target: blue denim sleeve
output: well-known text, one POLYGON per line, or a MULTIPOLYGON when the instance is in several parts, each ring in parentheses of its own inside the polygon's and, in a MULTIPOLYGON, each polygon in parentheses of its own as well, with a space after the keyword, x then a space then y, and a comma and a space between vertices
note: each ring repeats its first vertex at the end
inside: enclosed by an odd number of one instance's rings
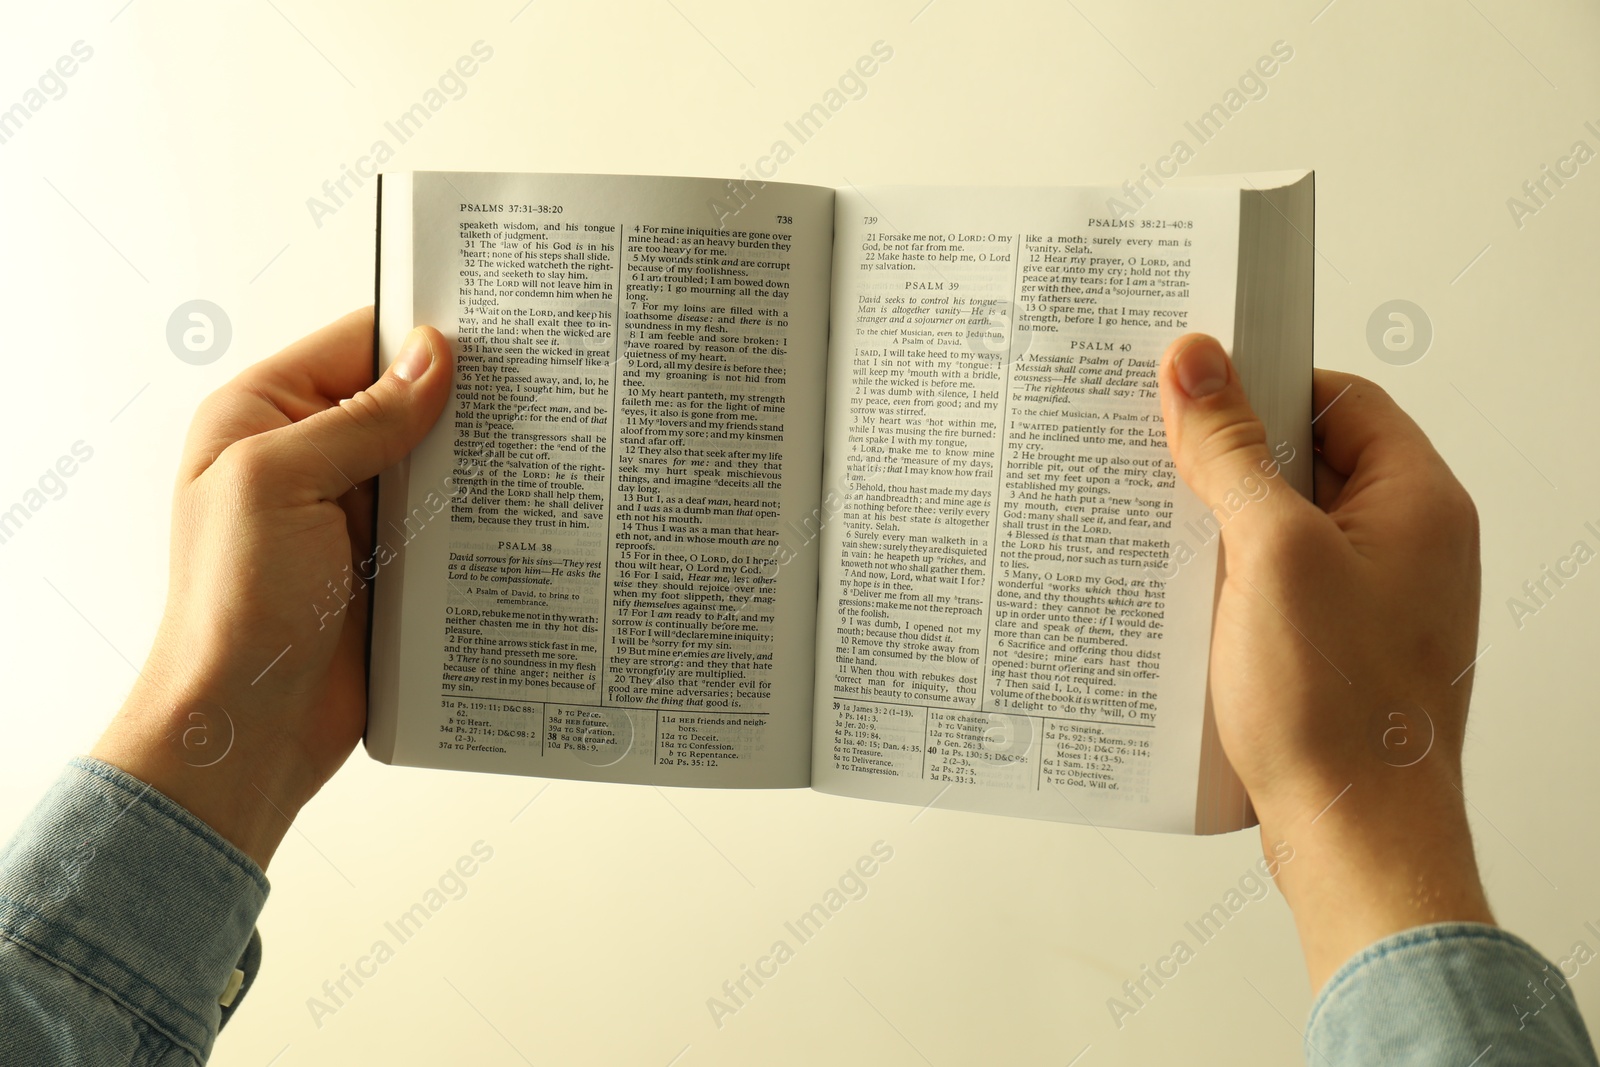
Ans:
POLYGON ((0 1063, 37 1065, 94 1063, 193 1064, 207 1059, 218 1032, 252 982, 261 957, 255 923, 270 890, 260 867, 199 819, 145 783, 102 761, 81 757, 72 761, 0 854, 0 1063))
POLYGON ((1493 1067, 1596 1065, 1596 1054, 1567 982, 1575 968, 1595 957, 1586 945, 1575 945, 1573 958, 1554 965, 1521 939, 1498 928, 1476 923, 1442 923, 1411 929, 1378 941, 1341 967, 1314 1002, 1304 1039, 1308 1065, 1382 1064, 1403 1067, 1442 1065, 1493 1067))

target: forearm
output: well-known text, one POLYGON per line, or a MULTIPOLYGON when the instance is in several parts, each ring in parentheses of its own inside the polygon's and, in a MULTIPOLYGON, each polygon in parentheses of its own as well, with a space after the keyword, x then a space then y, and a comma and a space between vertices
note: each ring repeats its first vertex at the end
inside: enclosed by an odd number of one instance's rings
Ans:
POLYGON ((272 734, 261 726, 272 721, 271 708, 261 706, 265 693, 254 693, 246 683, 229 679, 225 671, 172 667, 153 659, 90 755, 119 768, 177 802, 265 869, 301 807, 322 783, 293 739, 272 734))
POLYGON ((1452 788, 1447 796, 1437 790, 1421 796, 1403 811, 1383 802, 1375 790, 1363 791, 1358 782, 1328 808, 1300 804, 1284 814, 1273 810, 1262 814, 1262 842, 1285 840, 1294 845, 1295 859, 1278 873, 1278 884, 1294 914, 1313 990, 1320 990, 1337 968, 1368 946, 1390 935, 1425 924, 1455 921, 1493 925, 1495 921, 1483 892, 1461 795, 1452 788))
POLYGON ((1351 783, 1343 793, 1330 788, 1309 789, 1301 802, 1270 804, 1262 814, 1262 843, 1288 841, 1295 859, 1278 870, 1277 881, 1294 914, 1316 1000, 1305 1033, 1307 1062, 1332 1067, 1347 1064, 1427 1065, 1476 1062, 1492 1047, 1496 1064, 1595 1065, 1594 1052, 1563 972, 1525 942, 1497 928, 1482 888, 1458 779, 1442 764, 1428 769, 1382 767, 1384 774, 1411 774, 1410 802, 1399 806, 1371 781, 1351 783))

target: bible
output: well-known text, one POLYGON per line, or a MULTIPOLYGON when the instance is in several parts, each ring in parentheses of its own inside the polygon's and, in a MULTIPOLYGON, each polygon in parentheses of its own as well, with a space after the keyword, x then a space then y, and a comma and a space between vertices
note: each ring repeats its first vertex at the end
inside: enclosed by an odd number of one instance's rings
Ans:
POLYGON ((829 188, 767 181, 635 176, 412 172, 379 179, 376 368, 383 371, 414 324, 432 324, 452 342, 457 368, 449 406, 420 447, 380 478, 374 549, 349 578, 371 592, 368 753, 391 764, 669 786, 802 787, 871 800, 1179 833, 1222 833, 1254 824, 1248 799, 1219 746, 1206 692, 1221 527, 1268 492, 1310 492, 1314 197, 1309 171, 1175 180, 1156 188, 829 188), (1155 374, 1163 348, 1187 330, 1210 332, 1227 348, 1268 433, 1273 459, 1221 501, 1201 501, 1177 479, 1162 429, 1155 374))

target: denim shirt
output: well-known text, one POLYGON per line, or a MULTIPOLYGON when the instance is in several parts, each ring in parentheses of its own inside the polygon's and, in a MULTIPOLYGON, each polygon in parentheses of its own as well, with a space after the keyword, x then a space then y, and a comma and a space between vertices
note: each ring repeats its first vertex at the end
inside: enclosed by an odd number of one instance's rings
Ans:
POLYGON ((260 943, 254 925, 270 890, 261 868, 203 822, 149 785, 102 761, 74 758, 0 854, 0 1065, 108 1064, 189 1066, 206 1060, 224 1023, 249 987, 260 962, 260 943))
POLYGON ((1329 980, 1314 1003, 1304 1038, 1307 1064, 1380 1064, 1398 1067, 1452 1064, 1464 1067, 1596 1064, 1596 1055, 1563 971, 1517 936, 1484 924, 1449 922, 1417 927, 1382 939, 1346 962, 1329 980))
MULTIPOLYGON (((202 1063, 253 980, 261 958, 255 926, 269 889, 261 869, 203 822, 146 784, 101 761, 75 758, 0 855, 0 1066, 109 1063, 154 1067, 202 1063)), ((1316 999, 1305 1034, 1305 1054, 1310 1065, 1449 1065, 1461 1067, 1596 1065, 1595 1054, 1564 975, 1525 942, 1495 927, 1450 922, 1408 930, 1374 944, 1341 967, 1316 999)))

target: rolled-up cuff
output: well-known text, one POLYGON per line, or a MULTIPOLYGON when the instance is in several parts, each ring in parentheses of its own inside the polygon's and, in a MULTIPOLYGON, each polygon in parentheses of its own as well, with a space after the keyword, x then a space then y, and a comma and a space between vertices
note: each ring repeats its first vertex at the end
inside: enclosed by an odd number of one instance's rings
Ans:
POLYGON ((51 962, 104 993, 203 1061, 209 1054, 220 1026, 248 989, 260 960, 260 944, 253 931, 270 889, 261 868, 205 823, 147 784, 102 761, 83 757, 72 760, 0 855, 0 936, 51 962))
POLYGON ((1567 980, 1576 974, 1565 972, 1520 938, 1494 926, 1458 922, 1421 926, 1381 939, 1344 964, 1327 983, 1313 1005, 1305 1034, 1307 1063, 1411 1065, 1454 1063, 1569 1065, 1595 1065, 1595 1053, 1567 980))

